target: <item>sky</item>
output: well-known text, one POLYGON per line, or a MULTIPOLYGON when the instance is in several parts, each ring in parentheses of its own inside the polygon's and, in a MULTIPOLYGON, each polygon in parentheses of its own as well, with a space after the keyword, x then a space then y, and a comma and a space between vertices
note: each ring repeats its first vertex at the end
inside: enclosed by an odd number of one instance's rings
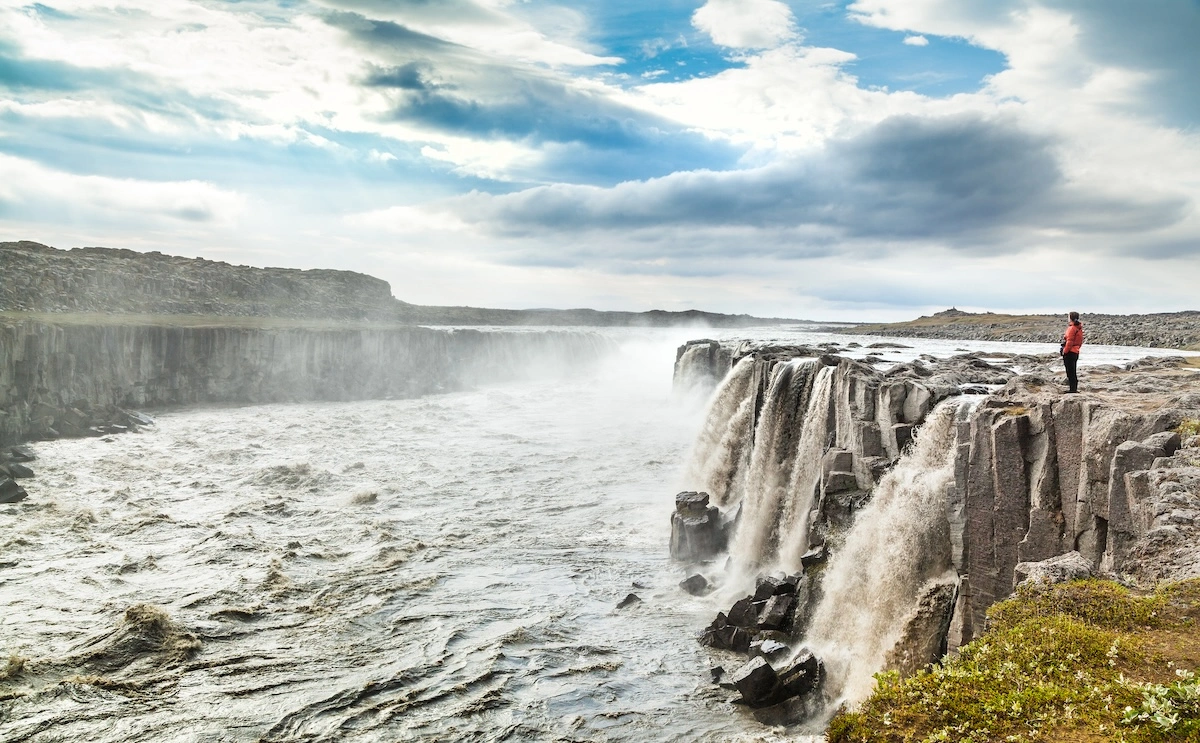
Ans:
POLYGON ((947 308, 1002 312, 1165 312, 1200 308, 1200 0, 689 0, 49 0, 31 4, 0 0, 0 240, 32 240, 57 247, 102 246, 209 258, 237 264, 355 270, 388 280, 396 297, 412 303, 507 308, 686 309, 822 320, 905 320, 947 308))

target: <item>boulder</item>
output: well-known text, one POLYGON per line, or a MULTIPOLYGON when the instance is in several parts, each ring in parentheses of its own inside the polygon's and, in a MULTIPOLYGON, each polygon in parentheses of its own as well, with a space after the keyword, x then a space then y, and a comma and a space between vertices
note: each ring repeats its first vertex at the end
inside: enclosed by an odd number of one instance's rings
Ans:
POLYGON ((751 628, 756 626, 758 620, 759 610, 751 596, 747 596, 734 603, 728 614, 728 623, 732 625, 747 628, 751 628))
POLYGON ((756 657, 732 673, 731 681, 741 695, 741 701, 754 707, 767 706, 775 701, 775 693, 778 680, 776 673, 769 663, 763 657, 756 657))
POLYGON ((0 478, 0 504, 7 504, 19 502, 23 500, 27 497, 27 492, 17 484, 14 480, 7 478, 0 478))
POLYGON ((768 638, 751 642, 748 652, 751 657, 761 657, 769 661, 777 661, 787 656, 791 650, 788 645, 778 640, 768 638))
POLYGON ((808 694, 818 688, 823 678, 824 672, 823 663, 807 648, 802 648, 792 659, 782 665, 777 675, 781 690, 788 696, 800 696, 808 694))
POLYGON ((902 635, 888 655, 887 665, 907 677, 936 662, 946 653, 948 635, 958 595, 958 581, 947 581, 927 585, 920 594, 916 608, 906 622, 902 635))
POLYGON ((708 581, 703 575, 697 574, 693 574, 679 583, 679 586, 686 592, 695 596, 701 596, 707 594, 711 589, 708 581))
POLYGON ((1076 550, 1063 555, 1036 562, 1020 562, 1015 569, 1014 583, 1019 586, 1027 584, 1040 585, 1055 584, 1094 577, 1094 566, 1076 550))
POLYGON ((630 606, 641 603, 642 601, 635 593, 630 593, 617 604, 617 609, 623 609, 630 606))
POLYGON ((36 460, 36 455, 30 448, 23 446, 13 446, 8 451, 8 459, 12 462, 27 462, 36 460))
POLYGON ((34 471, 25 465, 17 462, 12 462, 4 467, 8 472, 10 477, 14 479, 25 479, 35 477, 34 471))
POLYGON ((762 630, 780 630, 784 628, 788 614, 793 604, 793 596, 784 594, 771 596, 760 611, 756 627, 762 630))
POLYGON ((726 548, 726 530, 722 527, 719 509, 708 505, 709 497, 707 493, 685 491, 676 495, 676 509, 671 518, 671 530, 670 553, 673 559, 685 562, 697 562, 713 558, 726 548))

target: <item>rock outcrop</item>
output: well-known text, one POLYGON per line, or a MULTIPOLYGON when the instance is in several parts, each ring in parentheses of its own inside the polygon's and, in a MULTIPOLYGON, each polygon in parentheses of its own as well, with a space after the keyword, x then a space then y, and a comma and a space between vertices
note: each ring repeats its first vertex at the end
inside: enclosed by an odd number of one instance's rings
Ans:
POLYGON ((60 313, 119 313, 126 314, 234 316, 394 321, 396 306, 388 282, 359 273, 323 269, 307 270, 237 266, 222 262, 108 248, 82 248, 66 251, 27 241, 0 244, 0 310, 60 313))
POLYGON ((797 320, 720 314, 693 310, 677 311, 619 312, 584 309, 505 310, 456 306, 420 306, 394 299, 386 281, 359 273, 321 269, 260 268, 209 260, 97 247, 60 250, 32 241, 0 242, 0 312, 241 317, 301 319, 378 324, 471 325, 678 327, 682 326, 743 327, 793 323, 797 320))
MULTIPOLYGON (((770 596, 754 594, 736 603, 703 633, 705 644, 743 652, 768 638, 792 644, 804 639, 808 613, 822 595, 822 572, 808 558, 849 533, 882 477, 894 467, 939 401, 964 394, 973 397, 939 428, 945 476, 931 495, 939 503, 924 531, 930 572, 917 577, 911 612, 885 664, 909 674, 983 632, 988 606, 1011 595, 1017 583, 1028 578, 1104 573, 1145 581, 1200 576, 1200 375, 1177 358, 1145 360, 1122 367, 1089 368, 1082 395, 1061 394, 1057 356, 1012 358, 1022 373, 971 353, 945 360, 925 359, 879 371, 867 363, 811 353, 815 350, 765 348, 761 353, 732 349, 729 373, 716 392, 692 471, 728 516, 737 508, 737 533, 730 538, 730 561, 744 568, 765 565, 793 571, 782 623, 763 625, 770 596)), ((724 363, 721 355, 708 351, 695 357, 724 363)))
POLYGON ((491 332, 403 327, 383 330, 333 330, 153 325, 62 325, 28 321, 0 325, 0 445, 36 438, 109 432, 98 426, 137 424, 122 409, 210 403, 247 403, 398 398, 458 389, 490 380, 501 380, 523 374, 583 368, 614 348, 613 342, 595 333, 568 331, 528 332, 491 332))
MULTIPOLYGON (((909 322, 830 328, 834 332, 900 337, 933 338, 973 341, 986 340, 1043 343, 1058 343, 1066 326, 1065 310, 1061 315, 1024 315, 1018 316, 990 313, 970 313, 951 309, 909 322)), ((1093 344, 1167 348, 1194 348, 1200 344, 1200 311, 1138 315, 1084 314, 1083 319, 1088 344, 1093 344)))

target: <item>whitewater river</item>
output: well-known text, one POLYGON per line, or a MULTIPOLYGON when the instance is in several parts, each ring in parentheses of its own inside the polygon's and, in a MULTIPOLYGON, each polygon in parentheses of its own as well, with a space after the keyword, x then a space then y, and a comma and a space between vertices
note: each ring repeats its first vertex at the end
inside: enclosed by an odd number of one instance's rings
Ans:
MULTIPOLYGON (((26 659, 0 676, 0 741, 770 741, 786 732, 763 726, 709 682, 709 667, 722 660, 694 640, 719 607, 715 600, 687 596, 676 585, 686 575, 668 559, 669 517, 689 447, 702 421, 703 401, 671 395, 674 348, 690 334, 613 333, 623 349, 590 374, 545 378, 411 400, 297 404, 156 411, 157 425, 138 434, 40 444, 28 501, 0 508, 0 654, 26 659), (630 592, 641 600, 618 609, 630 592)), ((899 360, 924 352, 950 354, 962 343, 900 341, 915 348, 890 352, 899 360)), ((855 340, 771 331, 779 339, 811 342, 855 340)), ((1138 350, 1096 351, 1091 361, 1138 357, 1138 350)), ((998 350, 1051 351, 1053 345, 986 344, 998 350)))

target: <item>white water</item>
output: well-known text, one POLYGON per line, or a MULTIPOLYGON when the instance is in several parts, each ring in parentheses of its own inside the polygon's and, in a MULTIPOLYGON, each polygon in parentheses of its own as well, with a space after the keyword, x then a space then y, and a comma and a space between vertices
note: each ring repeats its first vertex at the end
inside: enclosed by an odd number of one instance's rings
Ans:
MULTIPOLYGON (((680 334, 654 334, 652 342, 621 334, 626 353, 589 376, 528 382, 412 400, 174 410, 161 413, 158 426, 136 435, 40 444, 28 502, 0 508, 0 654, 29 658, 24 674, 0 684, 0 740, 15 741, 382 741, 405 740, 689 741, 772 740, 776 737, 709 683, 708 666, 723 661, 693 639, 720 607, 719 597, 693 598, 677 589, 683 572, 666 558, 670 515, 682 465, 702 421, 694 408, 671 401, 671 368, 680 334), (117 654, 110 640, 128 608, 141 604, 157 605, 202 645, 187 661, 117 654), (630 591, 643 602, 619 611, 615 604, 630 591)), ((734 436, 749 424, 740 402, 718 427, 717 448, 745 462, 734 436)), ((788 340, 813 343, 830 337, 793 334, 788 340)), ((931 348, 906 340, 908 358, 931 348)))
POLYGON ((855 704, 867 696, 873 685, 873 674, 883 668, 887 653, 894 647, 916 607, 921 588, 929 580, 954 580, 950 559, 950 532, 945 514, 946 492, 954 481, 956 419, 969 403, 951 398, 937 407, 916 433, 914 445, 877 484, 871 502, 860 512, 841 549, 832 557, 823 577, 823 598, 819 601, 805 641, 826 664, 828 696, 855 704))

